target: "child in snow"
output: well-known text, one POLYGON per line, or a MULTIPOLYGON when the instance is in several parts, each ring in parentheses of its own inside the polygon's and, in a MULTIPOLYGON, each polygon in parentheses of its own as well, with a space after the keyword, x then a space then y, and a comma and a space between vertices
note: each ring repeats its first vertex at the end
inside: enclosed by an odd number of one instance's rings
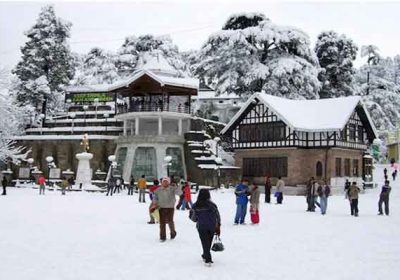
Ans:
POLYGON ((186 182, 183 189, 183 193, 184 195, 182 204, 181 209, 181 210, 185 210, 185 208, 190 206, 190 207, 194 206, 193 205, 191 198, 191 190, 188 182, 186 182))

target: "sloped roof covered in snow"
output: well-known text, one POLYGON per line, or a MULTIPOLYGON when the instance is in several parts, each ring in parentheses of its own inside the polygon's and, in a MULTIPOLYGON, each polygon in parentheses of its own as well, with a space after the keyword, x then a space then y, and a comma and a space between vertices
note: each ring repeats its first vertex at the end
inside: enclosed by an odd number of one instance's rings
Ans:
POLYGON ((377 135, 376 130, 368 113, 361 100, 361 96, 354 96, 335 98, 311 100, 293 100, 260 93, 256 93, 249 98, 242 108, 225 127, 221 132, 225 133, 233 126, 252 103, 258 101, 263 103, 270 109, 287 125, 295 130, 309 132, 334 131, 338 131, 344 128, 355 109, 359 104, 363 109, 363 115, 367 118, 373 132, 377 135))
POLYGON ((118 81, 112 84, 102 85, 93 85, 73 86, 67 87, 67 91, 72 92, 109 92, 120 88, 127 87, 134 82, 145 75, 146 75, 161 84, 161 86, 167 85, 177 87, 189 88, 199 90, 199 80, 194 78, 182 77, 179 72, 172 67, 164 57, 162 54, 145 52, 140 57, 136 69, 133 73, 132 76, 118 81))

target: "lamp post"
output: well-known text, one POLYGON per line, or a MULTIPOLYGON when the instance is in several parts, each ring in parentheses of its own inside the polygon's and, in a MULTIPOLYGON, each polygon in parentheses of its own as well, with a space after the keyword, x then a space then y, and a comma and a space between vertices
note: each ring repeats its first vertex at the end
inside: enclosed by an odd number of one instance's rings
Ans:
POLYGON ((218 157, 218 146, 220 141, 221 141, 220 137, 215 137, 214 140, 216 144, 215 149, 215 156, 218 157))
POLYGON ((32 167, 34 160, 33 158, 28 158, 27 161, 29 165, 29 181, 33 181, 31 180, 32 178, 32 167))
POLYGON ((52 156, 48 156, 47 155, 46 160, 48 164, 48 178, 47 183, 49 187, 50 185, 50 171, 53 166, 52 161, 53 163, 53 159, 54 160, 52 156))
POLYGON ((108 159, 111 163, 110 174, 111 177, 113 177, 114 170, 117 166, 116 160, 116 156, 114 155, 110 155, 108 158, 108 159))
POLYGON ((40 133, 42 136, 43 132, 43 128, 45 115, 44 114, 40 114, 39 116, 41 120, 41 128, 40 133))
POLYGON ((96 113, 95 114, 96 120, 97 118, 97 108, 99 104, 99 98, 95 98, 94 100, 95 110, 96 113))
POLYGON ((167 175, 169 178, 170 174, 170 167, 172 159, 172 156, 168 155, 164 157, 164 160, 166 164, 167 168, 167 175))
POLYGON ((109 113, 105 113, 104 115, 105 119, 105 132, 107 132, 107 125, 108 127, 107 118, 109 117, 109 113))
POLYGON ((76 116, 76 113, 70 113, 70 118, 72 119, 71 130, 71 134, 73 134, 74 126, 74 120, 76 116))
POLYGON ((86 128, 86 112, 88 109, 89 108, 88 105, 84 105, 83 107, 84 113, 84 125, 86 128))
POLYGON ((217 187, 219 190, 220 186, 220 165, 222 165, 222 160, 223 162, 222 158, 218 157, 215 158, 217 173, 217 187))

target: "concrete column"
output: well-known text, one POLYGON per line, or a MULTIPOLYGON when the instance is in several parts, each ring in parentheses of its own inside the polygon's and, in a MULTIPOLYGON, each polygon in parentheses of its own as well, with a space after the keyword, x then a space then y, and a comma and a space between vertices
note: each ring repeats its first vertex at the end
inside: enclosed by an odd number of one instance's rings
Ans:
POLYGON ((162 135, 162 120, 161 115, 158 119, 158 135, 162 135))
POLYGON ((126 136, 127 134, 127 120, 124 120, 123 125, 123 135, 126 136))
POLYGON ((179 118, 178 123, 178 135, 180 135, 181 137, 182 133, 182 118, 179 118))
POLYGON ((130 125, 130 131, 131 129, 130 133, 131 131, 130 135, 134 135, 134 124, 131 120, 130 125))
POLYGON ((135 135, 139 135, 139 117, 136 117, 135 120, 135 135))

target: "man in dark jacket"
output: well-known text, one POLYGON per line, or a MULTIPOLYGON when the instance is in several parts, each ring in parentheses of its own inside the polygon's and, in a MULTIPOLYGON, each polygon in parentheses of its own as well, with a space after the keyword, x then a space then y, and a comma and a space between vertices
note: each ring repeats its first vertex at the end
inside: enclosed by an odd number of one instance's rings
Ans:
POLYGON ((306 199, 308 207, 307 206, 307 211, 310 212, 315 212, 315 206, 316 188, 316 183, 314 179, 314 177, 311 177, 307 184, 306 195, 306 199))
POLYGON ((6 195, 6 189, 8 182, 5 176, 3 176, 2 183, 3 191, 2 195, 6 195))
POLYGON ((198 196, 197 200, 190 211, 189 218, 193 221, 197 223, 197 228, 202 245, 203 251, 202 257, 207 266, 213 264, 210 250, 214 234, 220 235, 220 231, 221 221, 219 212, 217 207, 210 199, 210 192, 206 189, 201 189, 198 196))
POLYGON ((391 189, 391 187, 388 180, 386 180, 384 186, 382 186, 382 189, 380 195, 378 204, 379 210, 378 216, 379 215, 383 215, 382 207, 382 203, 386 204, 385 205, 385 214, 388 215, 389 215, 389 196, 391 189))
POLYGON ((267 176, 266 175, 265 182, 265 201, 266 203, 270 203, 271 197, 270 198, 271 194, 271 188, 272 186, 270 178, 267 176))

